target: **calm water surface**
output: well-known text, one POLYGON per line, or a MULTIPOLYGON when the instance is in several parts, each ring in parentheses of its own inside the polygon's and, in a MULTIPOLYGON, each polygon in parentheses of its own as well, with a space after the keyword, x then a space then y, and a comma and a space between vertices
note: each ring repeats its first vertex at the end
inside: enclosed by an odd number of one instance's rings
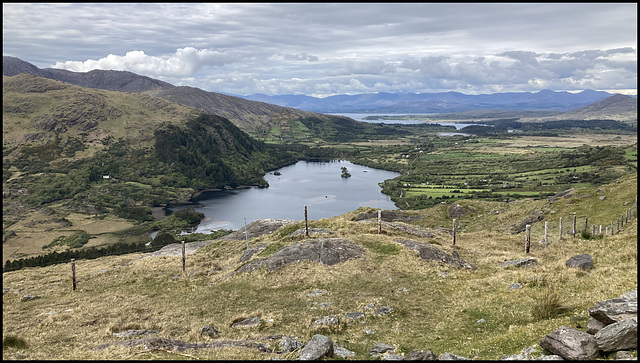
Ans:
MULTIPOLYGON (((331 113, 329 114, 340 116, 344 116, 349 117, 357 121, 361 121, 371 123, 398 124, 412 125, 417 124, 423 124, 428 122, 421 120, 365 120, 364 118, 368 116, 394 115, 396 114, 380 114, 358 113, 331 113)), ((457 131, 467 126, 476 125, 485 125, 483 124, 477 124, 454 122, 439 122, 436 124, 443 126, 454 126, 457 131)), ((426 114, 422 113, 418 114, 410 113, 402 113, 397 115, 409 115, 422 116, 437 115, 435 114, 426 114)), ((462 133, 440 133, 440 136, 467 135, 462 133)))
MULTIPOLYGON (((264 176, 270 186, 266 188, 251 188, 205 192, 192 200, 200 205, 194 209, 205 214, 205 218, 193 232, 200 233, 209 233, 214 230, 225 229, 237 230, 244 227, 245 219, 247 224, 259 219, 290 219, 296 221, 304 220, 304 206, 307 206, 309 221, 337 216, 364 206, 389 210, 397 208, 387 195, 383 194, 378 183, 401 175, 395 172, 369 168, 348 162, 349 161, 336 161, 329 162, 309 162, 303 161, 277 170, 281 175, 275 175, 273 171, 264 176), (348 178, 341 178, 341 169, 344 165, 352 176, 348 178)), ((176 207, 169 210, 175 211, 185 207, 176 207)))

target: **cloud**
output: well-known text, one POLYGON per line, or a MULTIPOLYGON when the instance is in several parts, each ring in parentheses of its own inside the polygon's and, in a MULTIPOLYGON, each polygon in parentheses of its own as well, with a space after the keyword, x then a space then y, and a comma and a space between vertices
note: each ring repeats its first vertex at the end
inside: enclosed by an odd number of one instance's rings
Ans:
POLYGON ((215 67, 239 61, 244 57, 240 52, 222 52, 214 50, 204 49, 199 50, 192 47, 178 48, 175 53, 167 57, 148 56, 144 51, 129 51, 123 56, 111 54, 98 60, 56 62, 53 67, 78 72, 85 72, 95 69, 129 71, 149 76, 176 77, 191 77, 204 67, 215 67))
POLYGON ((620 88, 637 88, 637 4, 611 3, 548 3, 538 4, 500 3, 126 3, 117 4, 101 3, 4 3, 3 8, 3 54, 17 57, 43 68, 52 67, 78 71, 97 69, 125 70, 179 85, 187 85, 218 92, 245 94, 260 92, 272 94, 296 93, 326 95, 344 92, 437 92, 454 90, 469 93, 488 93, 497 91, 536 91, 538 86, 570 91, 587 85, 597 89, 620 88))

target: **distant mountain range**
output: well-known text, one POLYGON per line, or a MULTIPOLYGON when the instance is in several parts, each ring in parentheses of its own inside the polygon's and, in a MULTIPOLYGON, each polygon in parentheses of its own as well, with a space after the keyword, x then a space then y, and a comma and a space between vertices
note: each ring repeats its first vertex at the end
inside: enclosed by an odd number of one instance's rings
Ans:
POLYGON ((7 76, 28 73, 84 87, 116 91, 141 93, 161 98, 225 117, 245 131, 252 132, 265 127, 270 127, 280 122, 294 120, 300 117, 331 117, 323 114, 340 113, 362 113, 385 114, 410 113, 436 113, 455 118, 460 115, 466 118, 484 115, 493 118, 497 116, 547 121, 558 119, 588 119, 603 118, 637 122, 637 96, 613 95, 607 92, 588 90, 577 93, 543 90, 538 92, 504 93, 469 95, 456 92, 434 93, 383 93, 352 95, 341 95, 319 98, 303 95, 282 95, 270 96, 262 94, 243 96, 211 92, 192 87, 181 87, 126 71, 96 70, 88 72, 73 72, 54 68, 41 69, 29 63, 13 57, 3 56, 3 74, 7 76))
POLYGON ((579 93, 559 92, 548 90, 543 90, 535 93, 526 92, 518 93, 503 93, 472 95, 468 95, 457 92, 431 93, 383 93, 352 95, 339 95, 323 98, 319 98, 303 95, 282 95, 270 96, 262 94, 255 94, 247 96, 239 96, 246 99, 270 103, 286 107, 290 107, 313 112, 334 113, 446 113, 479 110, 530 111, 571 111, 605 99, 612 96, 609 92, 586 90, 579 93))

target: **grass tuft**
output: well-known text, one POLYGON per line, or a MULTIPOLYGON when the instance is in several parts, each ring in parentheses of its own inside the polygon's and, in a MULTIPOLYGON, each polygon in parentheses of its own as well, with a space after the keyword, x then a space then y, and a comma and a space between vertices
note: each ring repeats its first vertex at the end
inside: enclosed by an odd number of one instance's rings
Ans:
POLYGON ((568 309, 562 305, 560 301, 560 296, 552 290, 547 289, 541 294, 536 298, 534 303, 531 309, 531 313, 534 318, 538 320, 544 320, 554 318, 560 315, 568 309))

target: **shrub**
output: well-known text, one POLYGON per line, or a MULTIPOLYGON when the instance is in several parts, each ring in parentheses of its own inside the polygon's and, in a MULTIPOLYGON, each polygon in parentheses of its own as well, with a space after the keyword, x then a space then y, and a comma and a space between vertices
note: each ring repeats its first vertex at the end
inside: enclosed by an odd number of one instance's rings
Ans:
POLYGON ((9 335, 10 336, 6 336, 3 340, 3 350, 10 348, 23 349, 29 348, 28 347, 28 345, 24 339, 15 336, 9 335))

